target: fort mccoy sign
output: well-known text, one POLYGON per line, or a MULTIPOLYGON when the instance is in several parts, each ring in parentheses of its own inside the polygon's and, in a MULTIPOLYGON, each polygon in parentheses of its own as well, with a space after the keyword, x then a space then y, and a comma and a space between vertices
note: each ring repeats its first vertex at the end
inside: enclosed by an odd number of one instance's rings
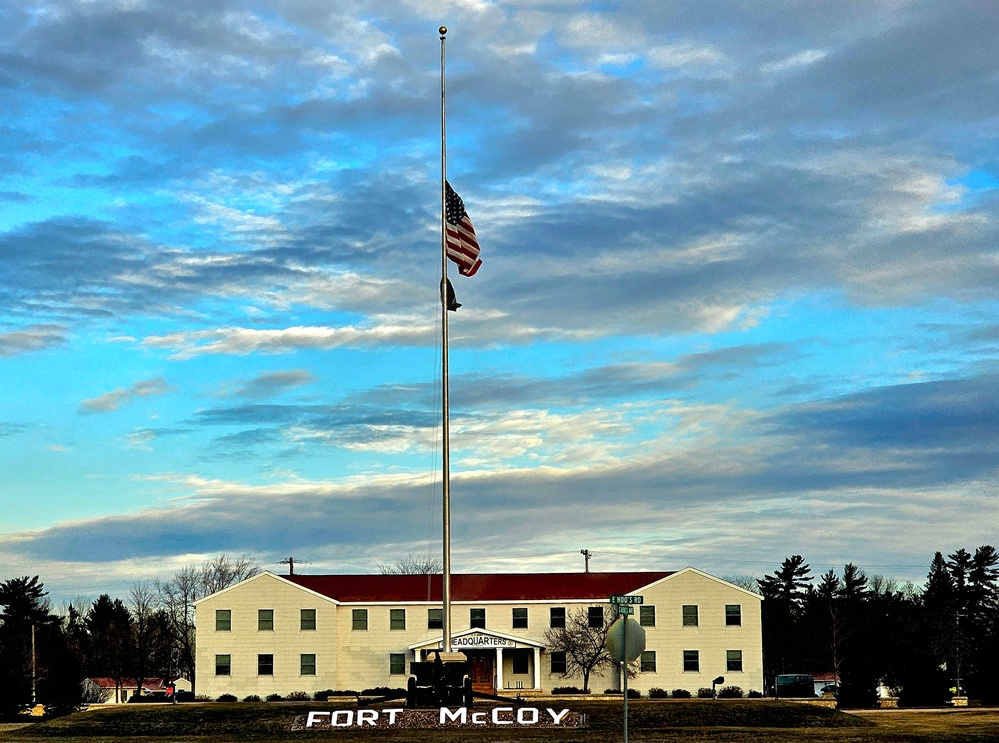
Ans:
POLYGON ((291 729, 295 731, 345 729, 433 729, 500 728, 511 729, 521 727, 554 728, 585 728, 585 715, 566 709, 557 710, 549 708, 498 706, 486 709, 457 708, 423 709, 392 708, 378 709, 345 709, 326 711, 311 711, 307 714, 296 717, 291 729))

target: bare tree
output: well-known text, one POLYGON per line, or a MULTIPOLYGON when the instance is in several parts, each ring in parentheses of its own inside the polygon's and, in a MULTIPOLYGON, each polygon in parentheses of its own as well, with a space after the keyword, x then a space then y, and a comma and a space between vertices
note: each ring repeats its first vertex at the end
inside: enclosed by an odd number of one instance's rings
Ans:
MULTIPOLYGON (((563 678, 583 676, 583 691, 588 690, 590 674, 607 667, 618 667, 606 647, 608 631, 618 615, 616 607, 606 604, 602 609, 602 622, 596 627, 590 620, 589 608, 578 608, 567 613, 564 627, 550 628, 545 632, 545 638, 549 651, 565 653, 566 667, 563 678)), ((628 675, 632 675, 631 668, 628 675)))
POLYGON ((413 574, 422 575, 442 573, 442 559, 438 556, 433 556, 423 553, 415 555, 411 553, 404 558, 397 559, 394 564, 379 564, 378 569, 382 575, 399 574, 413 574))
POLYGON ((246 555, 235 558, 222 554, 205 561, 202 565, 200 573, 201 577, 201 590, 205 596, 212 594, 260 573, 260 568, 246 555))
POLYGON ((195 602, 201 598, 226 588, 259 573, 261 569, 247 556, 232 558, 223 554, 205 561, 200 568, 189 566, 182 568, 172 579, 165 581, 155 580, 154 585, 160 606, 166 612, 169 629, 176 651, 178 670, 195 685, 195 602))
POLYGON ((741 574, 722 578, 726 581, 732 584, 754 593, 760 594, 760 590, 758 584, 758 579, 755 577, 750 575, 741 574))
POLYGON ((148 581, 138 581, 131 586, 128 596, 128 607, 133 618, 134 660, 136 683, 136 695, 141 695, 143 682, 148 672, 149 661, 151 648, 152 620, 157 598, 156 593, 148 581))

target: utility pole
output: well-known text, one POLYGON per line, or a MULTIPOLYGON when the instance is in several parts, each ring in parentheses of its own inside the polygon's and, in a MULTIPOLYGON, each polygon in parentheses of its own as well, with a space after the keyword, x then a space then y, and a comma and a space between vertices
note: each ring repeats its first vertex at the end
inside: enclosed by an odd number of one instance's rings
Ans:
POLYGON ((278 564, 285 564, 289 566, 289 576, 294 576, 294 567, 296 563, 301 564, 308 564, 306 561, 296 560, 293 556, 288 558, 280 561, 278 564))
POLYGON ((31 629, 31 702, 33 708, 36 704, 36 655, 35 624, 32 622, 31 629))
POLYGON ((584 557, 585 564, 584 565, 584 569, 585 573, 589 573, 589 560, 593 553, 587 549, 583 549, 579 551, 584 557))

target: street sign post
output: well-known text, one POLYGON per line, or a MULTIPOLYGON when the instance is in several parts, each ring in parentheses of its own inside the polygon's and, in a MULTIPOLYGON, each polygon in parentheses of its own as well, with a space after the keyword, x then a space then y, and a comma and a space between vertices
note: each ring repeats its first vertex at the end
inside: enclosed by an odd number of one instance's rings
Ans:
MULTIPOLYGON (((628 677, 627 664, 639 658, 646 647, 646 634, 644 628, 626 615, 634 612, 633 606, 619 605, 620 615, 607 631, 606 644, 608 651, 614 659, 622 664, 623 682, 623 735, 624 743, 628 742, 628 677)), ((628 598, 642 598, 640 597, 624 597, 628 598)))
POLYGON ((638 595, 611 595, 609 598, 609 603, 616 605, 640 605, 644 603, 643 597, 638 595))

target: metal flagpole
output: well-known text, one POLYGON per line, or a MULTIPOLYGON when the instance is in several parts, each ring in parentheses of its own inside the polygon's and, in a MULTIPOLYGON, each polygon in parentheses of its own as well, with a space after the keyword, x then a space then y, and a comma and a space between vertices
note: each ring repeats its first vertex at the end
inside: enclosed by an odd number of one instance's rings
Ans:
POLYGON ((442 246, 441 261, 442 266, 440 291, 442 311, 442 427, 443 535, 442 590, 443 606, 442 611, 443 651, 451 652, 451 568, 450 555, 451 541, 450 508, 449 423, 448 334, 446 193, 446 99, 445 76, 445 40, 447 28, 442 25, 439 29, 441 45, 441 231, 442 246))

